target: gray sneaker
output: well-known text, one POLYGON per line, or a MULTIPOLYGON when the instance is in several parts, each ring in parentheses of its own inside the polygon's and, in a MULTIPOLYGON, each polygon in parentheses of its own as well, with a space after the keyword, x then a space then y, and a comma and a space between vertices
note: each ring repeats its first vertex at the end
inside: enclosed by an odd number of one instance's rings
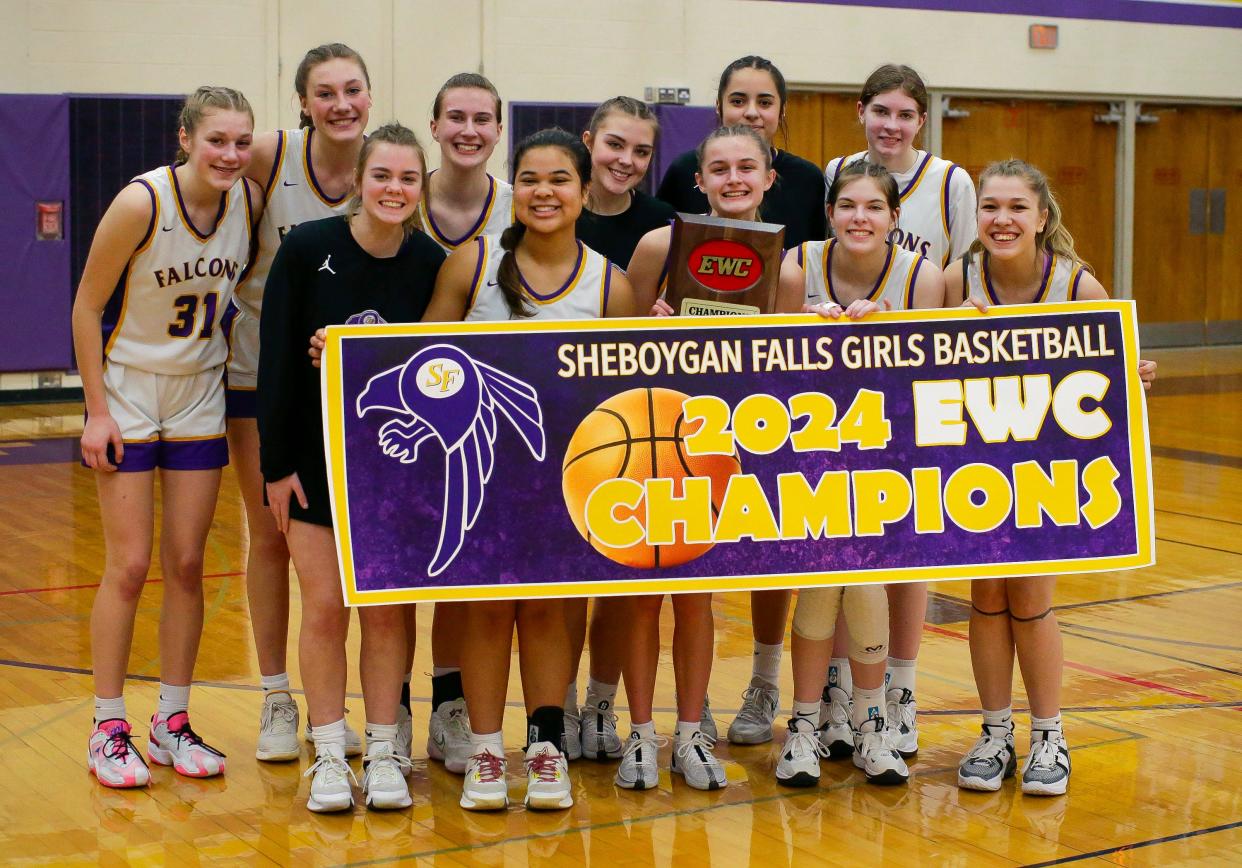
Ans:
POLYGON ((994 792, 1000 789, 1002 781, 1015 773, 1016 764, 1012 726, 989 726, 984 724, 980 738, 960 762, 958 772, 958 786, 965 789, 994 792))
POLYGON ((614 778, 616 786, 627 789, 644 790, 657 788, 659 782, 658 751, 660 746, 667 743, 667 739, 657 736, 645 739, 632 732, 625 744, 622 759, 614 778))
POLYGON ((702 708, 700 722, 701 731, 710 738, 713 743, 718 740, 718 729, 711 710, 709 702, 709 697, 705 695, 702 708))
POLYGON ((675 741, 671 767, 671 773, 682 775, 689 786, 701 790, 714 790, 723 788, 727 783, 725 773, 723 768, 712 752, 715 740, 699 729, 684 741, 675 741))
POLYGON ((1031 748, 1023 767, 1021 789, 1024 794, 1039 795, 1063 795, 1066 791, 1071 769, 1068 748, 1063 733, 1059 730, 1046 731, 1032 731, 1031 748))
POLYGON ((728 732, 728 741, 733 744, 748 745, 767 743, 773 739, 773 725, 779 705, 779 688, 757 676, 752 679, 749 687, 743 692, 743 703, 737 715, 731 723, 728 732))
POLYGON ((589 759, 600 761, 621 758, 624 749, 617 730, 617 715, 612 711, 611 702, 601 701, 598 705, 582 705, 580 718, 581 736, 580 742, 581 755, 589 759))
POLYGON ((289 692, 281 690, 273 690, 265 698, 261 714, 260 729, 256 749, 256 758, 263 761, 272 762, 297 760, 301 754, 301 745, 298 739, 299 711, 297 704, 289 692))

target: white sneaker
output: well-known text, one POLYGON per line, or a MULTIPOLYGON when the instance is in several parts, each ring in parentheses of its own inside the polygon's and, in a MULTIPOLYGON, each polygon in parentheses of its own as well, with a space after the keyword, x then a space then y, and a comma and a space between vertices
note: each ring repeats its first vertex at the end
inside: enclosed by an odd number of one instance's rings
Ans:
POLYGON ((603 699, 600 703, 584 705, 581 709, 581 754, 587 758, 599 761, 621 757, 625 748, 617 731, 617 716, 612 710, 612 702, 603 699))
POLYGON ((689 786, 701 790, 717 790, 728 784, 724 770, 712 752, 716 740, 699 729, 684 741, 675 741, 670 772, 682 775, 689 786))
POLYGON ((713 744, 718 740, 718 729, 711 710, 709 701, 709 697, 705 696, 701 713, 700 724, 700 728, 703 733, 709 737, 713 744))
POLYGON ((527 748, 524 765, 527 777, 527 790, 524 804, 528 809, 545 810, 565 809, 573 805, 567 758, 556 745, 546 741, 533 743, 527 748))
POLYGON ((225 770, 225 754, 204 742, 191 728, 187 712, 181 711, 166 717, 157 713, 152 719, 147 752, 149 761, 160 765, 173 766, 176 772, 184 776, 203 778, 223 774, 225 770))
POLYGON ((447 770, 457 774, 465 773, 471 752, 469 718, 464 698, 459 698, 450 702, 441 703, 440 707, 432 712, 429 723, 429 733, 427 747, 429 757, 444 763, 447 770))
POLYGON ((256 750, 256 759, 269 762, 297 760, 301 754, 301 746, 298 740, 299 710, 296 702, 288 691, 278 690, 267 693, 261 713, 260 727, 256 750))
POLYGON ((813 787, 818 784, 820 777, 819 759, 829 755, 826 747, 819 741, 816 729, 808 719, 795 717, 789 720, 788 731, 775 771, 777 782, 782 785, 792 787, 813 787))
POLYGON ((353 771, 345 760, 344 752, 338 744, 323 745, 315 763, 303 774, 312 778, 307 808, 314 812, 333 812, 351 809, 354 803, 351 783, 358 784, 353 771))
POLYGON ((1071 769, 1068 747, 1062 730, 1032 731, 1031 749, 1023 766, 1021 789, 1024 794, 1039 795, 1061 795, 1066 792, 1071 769))
MULTIPOLYGON (((345 726, 345 744, 344 753, 346 757, 357 757, 363 754, 363 746, 362 739, 346 719, 345 726)), ((303 730, 303 737, 306 742, 313 744, 312 729, 308 714, 307 722, 303 730)))
POLYGON ((829 687, 829 702, 821 702, 818 735, 819 740, 832 759, 842 759, 850 757, 854 754, 854 743, 853 732, 850 722, 852 699, 844 690, 838 687, 829 687))
MULTIPOLYGON (((412 720, 410 712, 405 706, 399 703, 397 710, 397 733, 396 740, 393 746, 393 752, 408 761, 412 759, 412 720)), ((408 776, 412 768, 412 764, 408 762, 400 765, 404 776, 408 776)))
POLYGON ((869 783, 881 785, 895 785, 907 783, 909 775, 908 768, 898 752, 894 747, 883 719, 879 718, 870 718, 862 724, 862 728, 854 732, 855 748, 853 759, 855 766, 863 770, 869 783))
POLYGON ((659 748, 668 743, 666 738, 658 736, 651 738, 643 738, 633 731, 624 746, 621 761, 614 779, 616 786, 627 789, 640 790, 652 789, 658 786, 659 780, 658 753, 659 748))
POLYGON ((957 784, 960 788, 988 792, 1000 790, 1003 780, 1015 774, 1016 762, 1012 726, 989 726, 984 723, 981 736, 959 763, 957 784))
POLYGON ((362 784, 367 807, 382 810, 411 807, 412 801, 405 778, 411 764, 409 759, 394 752, 392 743, 385 741, 378 741, 370 746, 370 750, 363 760, 365 772, 362 784))
POLYGON ((577 712, 565 709, 563 713, 563 735, 564 753, 567 760, 572 761, 580 759, 582 755, 582 745, 581 740, 582 720, 577 712))
POLYGON ((918 749, 917 704, 911 691, 905 688, 893 688, 886 691, 886 725, 889 729, 892 742, 903 758, 910 758, 916 756, 918 749))
POLYGON ((731 744, 750 745, 766 743, 773 739, 773 725, 779 706, 779 689, 755 675, 743 694, 743 703, 737 715, 731 723, 728 730, 728 739, 731 744))
POLYGON ((508 803, 507 795, 506 760, 484 748, 480 752, 469 757, 466 764, 460 806, 467 810, 479 811, 504 809, 508 803))

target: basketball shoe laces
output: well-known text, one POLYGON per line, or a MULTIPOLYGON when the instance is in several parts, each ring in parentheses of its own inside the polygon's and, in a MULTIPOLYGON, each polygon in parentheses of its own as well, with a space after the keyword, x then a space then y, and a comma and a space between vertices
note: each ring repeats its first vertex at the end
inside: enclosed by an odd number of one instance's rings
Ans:
POLYGON ((559 762, 559 756, 554 756, 545 749, 530 759, 528 764, 531 773, 535 775, 540 782, 554 782, 558 780, 560 775, 559 762))
POLYGON ((223 758, 227 757, 223 752, 209 745, 198 736, 192 729, 187 719, 177 730, 169 730, 169 734, 175 737, 179 743, 183 741, 189 743, 192 747, 197 747, 223 758))
POLYGON ((504 758, 495 755, 485 750, 469 758, 477 764, 478 768, 476 774, 481 782, 494 782, 502 779, 504 772, 504 758))
POLYGON ((271 702, 264 705, 262 712, 261 728, 268 728, 275 729, 275 723, 278 718, 284 725, 281 730, 290 731, 297 719, 298 713, 296 705, 290 702, 271 702))
POLYGON ((743 694, 743 703, 737 717, 748 722, 759 724, 770 724, 769 718, 775 714, 776 706, 771 690, 755 686, 751 686, 746 688, 743 694))
POLYGON ((1055 772, 1059 770, 1059 744, 1051 737, 1053 733, 1049 732, 1033 745, 1030 766, 1035 771, 1046 774, 1055 772))
POLYGON ((110 734, 103 747, 102 751, 104 756, 121 764, 125 762, 130 752, 145 764, 140 753, 133 747, 133 736, 119 727, 110 734))

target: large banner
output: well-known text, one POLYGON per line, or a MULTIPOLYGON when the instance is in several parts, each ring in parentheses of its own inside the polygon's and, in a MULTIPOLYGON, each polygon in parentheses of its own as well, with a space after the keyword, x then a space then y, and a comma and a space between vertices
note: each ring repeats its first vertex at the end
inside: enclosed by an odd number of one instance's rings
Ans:
POLYGON ((1153 564, 1154 530, 1145 402, 1137 371, 1137 331, 1132 301, 884 313, 855 323, 791 316, 347 326, 329 328, 323 375, 326 446, 342 579, 348 604, 781 588, 830 584, 997 577, 1134 568, 1153 564))

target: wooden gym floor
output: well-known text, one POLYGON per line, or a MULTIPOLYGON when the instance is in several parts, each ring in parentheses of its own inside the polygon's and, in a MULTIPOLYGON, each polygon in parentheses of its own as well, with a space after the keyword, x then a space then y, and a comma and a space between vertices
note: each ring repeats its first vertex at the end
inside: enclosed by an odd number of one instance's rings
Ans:
MULTIPOLYGON (((1242 864, 1242 435, 1242 347, 1159 352, 1160 378, 1149 402, 1157 496, 1158 564, 1144 571, 1063 578, 1057 594, 1067 659, 1063 707, 1075 770, 1067 797, 1024 798, 1011 781, 997 794, 966 793, 955 786, 955 763, 977 735, 979 715, 966 644, 966 583, 935 585, 918 675, 923 746, 906 788, 869 787, 849 762, 827 763, 817 791, 785 790, 774 783, 775 746, 719 747, 732 785, 720 793, 698 793, 663 775, 659 790, 635 794, 612 787, 612 765, 573 764, 576 806, 564 813, 468 814, 457 807, 460 779, 420 759, 410 779, 416 805, 405 812, 318 816, 305 810, 307 761, 268 765, 252 759, 260 696, 243 589, 243 517, 228 473, 207 554, 206 625, 192 706, 196 729, 230 755, 227 776, 199 782, 156 767, 149 790, 116 792, 95 784, 83 762, 92 709, 88 627, 90 605, 104 558, 92 474, 74 463, 81 405, 0 406, 0 861, 61 864, 336 863, 518 864, 541 863, 780 865, 891 863, 916 864, 1242 864)), ((710 690, 723 733, 748 679, 751 642, 746 596, 730 594, 717 597, 717 662, 710 690)), ((131 719, 143 740, 156 697, 156 624, 161 588, 155 571, 144 595, 126 686, 131 719)), ((427 721, 430 661, 425 642, 415 663, 415 754, 427 721)), ((524 731, 515 665, 505 741, 516 748, 524 731)), ((671 732, 673 695, 670 666, 656 696, 659 729, 671 732)), ((363 724, 356 674, 350 684, 353 724, 363 724)), ((785 655, 782 702, 790 700, 789 660, 785 655)), ((419 613, 420 638, 429 634, 430 607, 419 613)), ((1019 751, 1026 750, 1026 715, 1019 714, 1019 751)))

